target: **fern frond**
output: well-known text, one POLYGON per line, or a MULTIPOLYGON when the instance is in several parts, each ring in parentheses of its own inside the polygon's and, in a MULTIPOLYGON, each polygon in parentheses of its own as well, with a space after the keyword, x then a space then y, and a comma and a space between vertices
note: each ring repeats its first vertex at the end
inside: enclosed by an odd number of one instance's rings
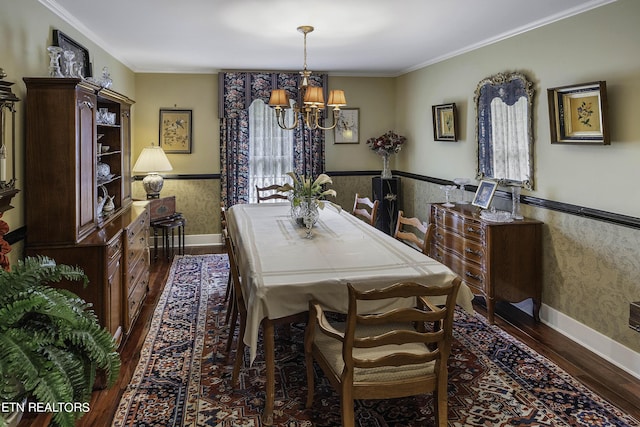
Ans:
MULTIPOLYGON (((40 256, 24 258, 9 272, 0 269, 0 399, 18 400, 20 391, 42 403, 57 404, 68 402, 87 402, 90 398, 97 367, 107 371, 109 386, 117 379, 121 362, 114 339, 108 331, 100 325, 98 318, 91 305, 70 291, 49 286, 49 283, 65 280, 82 282, 86 286, 89 280, 80 268, 63 265, 58 265, 50 258, 40 256)), ((76 419, 84 414, 69 412, 54 412, 52 424, 64 427, 73 427, 76 419)))

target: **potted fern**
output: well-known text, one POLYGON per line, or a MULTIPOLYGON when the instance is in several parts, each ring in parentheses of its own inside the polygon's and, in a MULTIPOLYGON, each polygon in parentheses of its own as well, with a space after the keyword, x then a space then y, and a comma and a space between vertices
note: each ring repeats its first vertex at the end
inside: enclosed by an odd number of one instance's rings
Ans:
MULTIPOLYGON (((100 325, 91 305, 69 291, 52 287, 48 284, 63 280, 89 282, 82 269, 56 263, 48 257, 27 257, 10 271, 0 270, 0 401, 4 407, 15 407, 25 411, 52 412, 53 425, 71 427, 88 409, 97 369, 103 369, 107 377, 107 382, 110 386, 118 376, 120 368, 120 358, 113 338, 109 332, 100 325), (12 404, 29 399, 27 404, 12 404)), ((7 426, 6 414, 0 414, 0 426, 7 426)))

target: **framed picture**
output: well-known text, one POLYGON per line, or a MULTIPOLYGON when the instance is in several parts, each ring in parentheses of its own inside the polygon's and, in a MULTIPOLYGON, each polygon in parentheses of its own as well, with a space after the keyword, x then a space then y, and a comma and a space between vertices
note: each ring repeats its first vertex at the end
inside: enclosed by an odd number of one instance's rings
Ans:
POLYGON ((605 81, 588 83, 547 89, 550 119, 551 143, 568 144, 589 144, 610 145, 608 118, 608 107, 605 81))
POLYGON ((339 113, 336 126, 334 129, 334 142, 337 144, 359 144, 359 108, 346 108, 340 110, 339 113))
POLYGON ((455 103, 436 105, 432 106, 434 136, 434 140, 439 141, 457 141, 456 122, 456 108, 455 103))
POLYGON ((179 154, 189 154, 192 150, 192 110, 160 109, 159 130, 159 142, 160 146, 166 153, 179 154))
POLYGON ((473 200, 471 205, 477 206, 483 209, 487 209, 490 205, 496 189, 497 187, 497 182, 486 180, 482 180, 478 186, 473 200))
MULTIPOLYGON (((57 46, 63 49, 63 51, 70 51, 74 53, 73 61, 80 64, 80 69, 81 77, 87 78, 92 76, 92 70, 89 55, 89 51, 84 47, 59 30, 53 30, 53 45, 57 46)), ((75 74, 67 69, 67 62, 64 57, 64 52, 60 57, 60 66, 62 73, 66 76, 71 76, 75 74)))

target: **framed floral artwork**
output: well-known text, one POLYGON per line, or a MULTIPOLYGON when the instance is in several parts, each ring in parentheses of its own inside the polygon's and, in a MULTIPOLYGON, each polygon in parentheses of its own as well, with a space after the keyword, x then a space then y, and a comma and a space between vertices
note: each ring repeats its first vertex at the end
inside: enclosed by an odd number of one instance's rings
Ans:
POLYGON ((160 109, 160 115, 159 142, 160 146, 166 153, 177 154, 189 154, 192 150, 192 110, 160 109))
POLYGON ((344 108, 339 111, 336 127, 334 129, 334 142, 337 144, 359 144, 359 108, 344 108))
POLYGON ((432 109, 434 136, 434 140, 439 141, 457 141, 456 122, 456 107, 454 102, 449 104, 435 105, 431 107, 432 109))
POLYGON ((610 145, 608 117, 608 107, 605 81, 594 82, 547 89, 550 119, 551 144, 589 144, 610 145))

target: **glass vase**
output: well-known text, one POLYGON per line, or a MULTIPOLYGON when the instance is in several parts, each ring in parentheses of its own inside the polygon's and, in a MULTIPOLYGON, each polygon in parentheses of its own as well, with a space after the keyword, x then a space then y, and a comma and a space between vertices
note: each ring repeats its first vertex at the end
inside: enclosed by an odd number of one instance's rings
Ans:
POLYGON ((75 57, 75 53, 70 50, 65 50, 62 55, 64 59, 64 73, 65 77, 77 77, 76 75, 75 62, 76 64, 75 57))
POLYGON ((383 159, 383 168, 381 174, 381 178, 384 179, 388 179, 392 178, 392 175, 391 170, 389 164, 389 159, 390 155, 388 153, 382 155, 383 159))
POLYGON ((313 237, 313 233, 312 228, 319 218, 318 203, 317 199, 313 197, 302 200, 301 203, 301 213, 306 233, 305 237, 309 239, 313 237))
POLYGON ((524 217, 520 212, 520 208, 521 202, 520 204, 521 186, 512 186, 512 212, 511 217, 516 220, 522 220, 524 217))
POLYGON ((64 77, 61 71, 60 66, 59 60, 63 49, 57 46, 49 46, 47 49, 50 58, 49 69, 49 77, 64 77))

